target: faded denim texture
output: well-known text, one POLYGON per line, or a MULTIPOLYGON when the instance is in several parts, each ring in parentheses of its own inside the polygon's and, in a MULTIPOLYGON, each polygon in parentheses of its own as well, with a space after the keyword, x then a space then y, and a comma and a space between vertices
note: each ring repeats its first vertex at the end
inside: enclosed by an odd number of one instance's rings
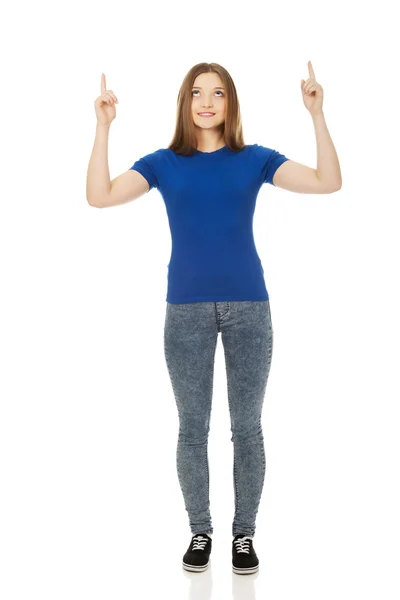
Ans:
POLYGON ((256 519, 265 477, 266 465, 264 442, 261 421, 262 409, 271 362, 273 346, 273 330, 269 300, 253 301, 200 302, 181 304, 172 304, 167 302, 164 333, 164 347, 165 357, 179 416, 179 430, 176 459, 177 471, 192 534, 201 533, 213 533, 209 496, 208 438, 213 392, 214 360, 219 331, 221 335, 224 350, 233 448, 233 477, 235 508, 231 535, 244 534, 254 536, 256 527, 256 519))

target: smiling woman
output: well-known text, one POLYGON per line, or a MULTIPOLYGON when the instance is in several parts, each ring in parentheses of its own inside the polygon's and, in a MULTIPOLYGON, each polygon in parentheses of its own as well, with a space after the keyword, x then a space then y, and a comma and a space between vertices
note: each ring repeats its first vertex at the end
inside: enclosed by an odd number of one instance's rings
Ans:
POLYGON ((177 115, 174 136, 168 147, 177 154, 191 156, 198 150, 205 153, 214 151, 226 144, 231 151, 238 152, 245 147, 242 132, 240 109, 235 86, 230 74, 222 66, 215 63, 199 63, 190 70, 185 77, 178 94, 177 115), (205 116, 211 113, 213 116, 205 116))
MULTIPOLYGON (((182 561, 183 568, 192 571, 204 571, 208 565, 213 531, 209 499, 208 439, 213 390, 214 359, 219 332, 224 347, 234 460, 235 511, 232 526, 232 564, 235 574, 254 573, 258 568, 258 559, 252 544, 265 475, 265 452, 261 423, 263 402, 272 358, 273 332, 269 295, 253 235, 253 219, 258 194, 264 183, 301 193, 330 193, 338 183, 337 171, 320 160, 330 153, 327 145, 319 156, 322 178, 317 178, 317 171, 290 159, 275 149, 255 143, 244 144, 239 103, 234 83, 226 69, 217 63, 198 63, 186 74, 178 94, 175 130, 171 143, 137 159, 128 171, 108 183, 107 134, 100 127, 94 154, 99 168, 88 173, 90 183, 109 190, 92 199, 100 206, 111 206, 140 196, 157 188, 166 206, 172 242, 168 271, 164 336, 164 353, 178 411, 179 429, 177 452, 177 472, 193 537, 182 561)), ((315 115, 317 133, 323 144, 327 142, 323 119, 315 115)), ((309 93, 315 84, 311 81, 303 84, 304 94, 309 93)))

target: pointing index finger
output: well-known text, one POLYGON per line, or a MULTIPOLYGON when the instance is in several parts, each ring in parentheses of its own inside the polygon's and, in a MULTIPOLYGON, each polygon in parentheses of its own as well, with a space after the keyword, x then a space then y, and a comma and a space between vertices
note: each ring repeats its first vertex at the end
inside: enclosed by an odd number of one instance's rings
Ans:
POLYGON ((315 74, 312 66, 311 61, 308 61, 308 63, 309 73, 310 77, 315 79, 315 74))
POLYGON ((101 78, 101 94, 103 94, 106 90, 106 78, 104 73, 102 73, 101 78))

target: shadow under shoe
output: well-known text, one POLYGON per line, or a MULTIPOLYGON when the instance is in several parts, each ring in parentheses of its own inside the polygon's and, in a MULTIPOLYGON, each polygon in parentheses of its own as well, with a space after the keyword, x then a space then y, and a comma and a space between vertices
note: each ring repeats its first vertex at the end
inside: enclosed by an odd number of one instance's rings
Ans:
POLYGON ((186 552, 183 557, 182 565, 185 570, 196 572, 200 572, 204 571, 208 568, 210 555, 212 547, 212 539, 205 533, 194 534, 186 552))

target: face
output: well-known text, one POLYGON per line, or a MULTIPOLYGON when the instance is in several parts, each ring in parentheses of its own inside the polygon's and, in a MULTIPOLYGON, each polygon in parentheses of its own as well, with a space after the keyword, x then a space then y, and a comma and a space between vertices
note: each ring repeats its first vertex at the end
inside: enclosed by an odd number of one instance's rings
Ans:
POLYGON ((217 73, 202 73, 196 77, 192 87, 192 114, 195 125, 204 129, 210 129, 218 126, 225 121, 225 117, 226 91, 223 87, 223 83, 217 73), (212 112, 215 116, 207 117, 200 116, 199 113, 212 112))

